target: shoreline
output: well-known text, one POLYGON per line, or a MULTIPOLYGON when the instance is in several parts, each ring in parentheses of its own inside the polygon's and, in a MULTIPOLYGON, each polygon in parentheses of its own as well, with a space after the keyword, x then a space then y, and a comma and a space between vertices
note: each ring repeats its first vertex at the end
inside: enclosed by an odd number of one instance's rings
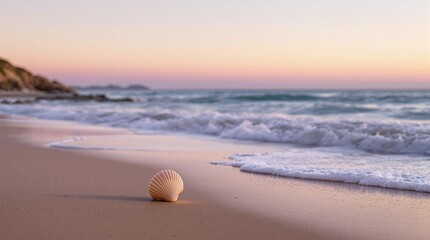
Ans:
MULTIPOLYGON (((430 207, 430 198, 428 194, 412 193, 346 184, 282 178, 241 172, 236 168, 211 165, 209 161, 218 160, 237 148, 248 147, 231 143, 217 143, 202 139, 188 139, 182 136, 169 136, 133 135, 122 130, 85 126, 72 123, 63 127, 51 121, 31 121, 15 122, 2 119, 0 124, 2 152, 8 149, 21 149, 22 153, 8 152, 2 161, 3 169, 9 169, 0 175, 5 186, 2 190, 2 213, 0 237, 10 238, 19 224, 35 224, 28 216, 39 217, 47 215, 44 222, 52 224, 58 221, 72 225, 72 229, 51 232, 49 225, 45 225, 39 230, 30 227, 26 234, 39 234, 46 237, 64 237, 61 233, 84 229, 87 234, 80 238, 102 238, 107 236, 100 226, 127 225, 129 231, 114 229, 117 237, 133 239, 137 233, 157 236, 155 229, 164 232, 172 227, 171 222, 182 226, 160 238, 173 238, 196 239, 200 238, 291 239, 424 239, 430 232, 426 227, 430 222, 430 215, 421 211, 430 207), (162 148, 156 151, 100 151, 59 149, 43 147, 44 143, 76 134, 107 137, 118 136, 116 142, 128 141, 133 137, 162 148), (184 178, 185 190, 177 203, 171 205, 147 200, 146 184, 156 171, 173 166, 184 178), (79 215, 88 217, 87 226, 77 223, 74 208, 78 209, 79 215), (59 212, 67 212, 72 219, 57 215, 46 206, 53 204, 59 212), (155 226, 144 217, 146 211, 150 211, 158 222, 155 226), (174 219, 168 220, 162 217, 171 212, 175 213, 174 219), (23 154, 34 153, 32 159, 22 159, 23 154), (72 169, 83 171, 78 177, 74 175, 72 169), (140 229, 143 223, 154 231, 140 229), (193 146, 181 151, 181 144, 193 146), (25 164, 42 170, 37 173, 25 164), (27 206, 32 206, 33 211, 22 211, 27 206), (16 174, 23 170, 30 175, 16 174), (105 214, 116 217, 104 219, 105 214), (12 211, 10 204, 19 210, 12 211), (49 176, 40 175, 44 170, 49 176), (112 179, 112 175, 119 177, 112 179), (96 222, 102 220, 103 224, 96 222)), ((90 142, 101 142, 100 138, 94 137, 90 142)))
MULTIPOLYGON (((158 169, 154 166, 117 161, 85 154, 81 151, 51 149, 42 146, 38 147, 22 141, 22 137, 31 134, 42 134, 63 136, 68 134, 82 131, 82 129, 59 129, 58 133, 53 132, 52 126, 42 125, 32 126, 28 123, 11 123, 2 119, 0 123, 0 147, 3 154, 1 164, 0 183, 2 183, 0 199, 0 239, 38 238, 49 239, 139 239, 146 238, 169 239, 235 239, 239 238, 254 239, 270 238, 277 239, 318 239, 320 235, 314 232, 294 227, 232 208, 228 208, 206 201, 208 198, 193 189, 192 184, 185 182, 186 187, 178 202, 172 204, 168 203, 151 201, 146 190, 148 181, 158 169)), ((101 134, 97 128, 92 134, 101 134)))

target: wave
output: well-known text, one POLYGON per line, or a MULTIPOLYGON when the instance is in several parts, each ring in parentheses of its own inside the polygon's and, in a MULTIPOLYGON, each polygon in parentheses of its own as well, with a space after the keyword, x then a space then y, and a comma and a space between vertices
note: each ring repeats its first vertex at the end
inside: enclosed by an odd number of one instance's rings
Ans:
POLYGON ((196 104, 219 103, 231 103, 254 102, 276 102, 280 101, 284 102, 317 101, 324 98, 315 95, 309 94, 278 93, 255 94, 237 94, 239 93, 231 94, 213 93, 211 94, 202 94, 180 95, 159 95, 141 96, 139 99, 144 102, 171 103, 189 103, 196 104))
POLYGON ((262 101, 313 101, 339 103, 393 103, 393 104, 426 102, 430 101, 430 93, 425 91, 419 92, 372 92, 372 91, 364 93, 360 91, 343 91, 335 93, 325 92, 317 92, 307 91, 309 92, 297 93, 290 93, 286 92, 274 93, 264 93, 242 94, 228 97, 227 99, 255 102, 262 101))
POLYGON ((418 109, 404 109, 400 112, 396 114, 393 114, 393 118, 394 117, 401 119, 405 119, 424 120, 429 120, 430 118, 430 107, 426 107, 428 108, 418 109))
POLYGON ((394 121, 384 121, 332 120, 314 117, 293 117, 288 115, 262 114, 246 114, 222 113, 214 111, 206 111, 202 112, 153 109, 149 110, 135 109, 124 109, 119 106, 115 108, 111 106, 104 108, 100 105, 87 106, 75 105, 66 107, 37 105, 29 106, 14 106, 0 105, 0 113, 13 114, 49 119, 67 120, 92 124, 123 128, 129 129, 136 132, 151 130, 209 135, 232 139, 294 144, 302 146, 317 147, 323 146, 328 147, 344 147, 357 149, 380 154, 407 154, 430 155, 430 125, 426 124, 403 123, 394 121))
POLYGON ((230 97, 230 99, 242 101, 314 101, 322 99, 321 97, 313 96, 315 95, 297 94, 262 94, 260 95, 246 95, 230 97))
POLYGON ((427 103, 430 101, 430 91, 292 91, 272 90, 270 91, 186 91, 178 92, 174 91, 146 92, 140 95, 140 99, 145 102, 175 102, 201 104, 210 103, 231 103, 254 102, 319 102, 332 103, 369 104, 367 103, 396 104, 427 103))
POLYGON ((266 153, 254 154, 241 154, 230 156, 231 161, 225 162, 211 162, 214 164, 238 167, 241 171, 304 179, 332 181, 358 184, 362 185, 404 190, 410 190, 422 192, 430 192, 430 162, 428 158, 424 157, 416 157, 393 155, 374 155, 339 153, 343 151, 327 151, 323 149, 319 149, 319 151, 292 149, 287 152, 266 153))
POLYGON ((334 104, 334 103, 317 103, 299 108, 293 108, 288 112, 291 114, 304 114, 323 115, 344 114, 365 113, 369 113, 376 112, 379 110, 375 107, 363 106, 357 105, 338 103, 334 104))
POLYGON ((86 146, 76 145, 72 145, 72 143, 77 142, 85 141, 88 137, 78 136, 72 136, 65 139, 57 141, 47 144, 48 147, 64 149, 87 150, 99 150, 104 151, 108 150, 133 151, 146 151, 149 149, 143 148, 122 147, 118 147, 102 146, 103 147, 96 146, 92 146, 84 145, 86 146))

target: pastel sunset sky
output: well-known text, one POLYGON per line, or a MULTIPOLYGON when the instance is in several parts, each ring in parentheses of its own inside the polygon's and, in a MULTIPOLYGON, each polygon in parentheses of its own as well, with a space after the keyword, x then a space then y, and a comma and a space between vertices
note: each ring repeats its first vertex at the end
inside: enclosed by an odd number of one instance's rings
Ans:
POLYGON ((40 74, 74 85, 142 83, 154 88, 430 88, 430 0, 242 0, 186 1, 98 0, 26 0, 0 1, 0 56, 40 74))

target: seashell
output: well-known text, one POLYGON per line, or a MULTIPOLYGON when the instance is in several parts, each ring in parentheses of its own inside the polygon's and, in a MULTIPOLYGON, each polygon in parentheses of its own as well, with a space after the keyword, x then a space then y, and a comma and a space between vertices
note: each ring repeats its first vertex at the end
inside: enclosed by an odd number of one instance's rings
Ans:
POLYGON ((183 181, 180 175, 176 172, 172 170, 164 170, 155 174, 150 180, 148 190, 151 197, 155 200, 161 200, 171 202, 176 202, 179 195, 183 190, 184 186, 183 181))

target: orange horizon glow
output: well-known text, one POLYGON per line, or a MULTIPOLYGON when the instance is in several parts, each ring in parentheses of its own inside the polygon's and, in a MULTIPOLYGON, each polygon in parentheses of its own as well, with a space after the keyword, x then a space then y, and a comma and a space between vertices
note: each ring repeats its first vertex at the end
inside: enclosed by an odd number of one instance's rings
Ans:
POLYGON ((367 0, 358 3, 349 3, 330 0, 324 2, 313 0, 301 2, 284 2, 270 1, 265 4, 252 1, 245 7, 237 2, 212 5, 208 3, 199 3, 193 9, 177 4, 167 7, 161 3, 147 3, 133 2, 134 9, 117 1, 108 0, 104 9, 97 10, 97 4, 82 13, 79 3, 30 3, 14 7, 31 11, 35 8, 42 11, 34 20, 16 12, 0 16, 0 23, 12 23, 1 27, 6 34, 0 40, 0 56, 33 72, 71 84, 85 85, 110 83, 125 84, 137 82, 160 88, 220 86, 230 83, 236 87, 283 87, 317 84, 313 87, 349 87, 372 87, 374 82, 379 87, 403 87, 416 84, 416 88, 425 87, 430 89, 430 15, 428 2, 424 0, 413 0, 406 2, 396 2, 385 0, 375 2, 367 0))

